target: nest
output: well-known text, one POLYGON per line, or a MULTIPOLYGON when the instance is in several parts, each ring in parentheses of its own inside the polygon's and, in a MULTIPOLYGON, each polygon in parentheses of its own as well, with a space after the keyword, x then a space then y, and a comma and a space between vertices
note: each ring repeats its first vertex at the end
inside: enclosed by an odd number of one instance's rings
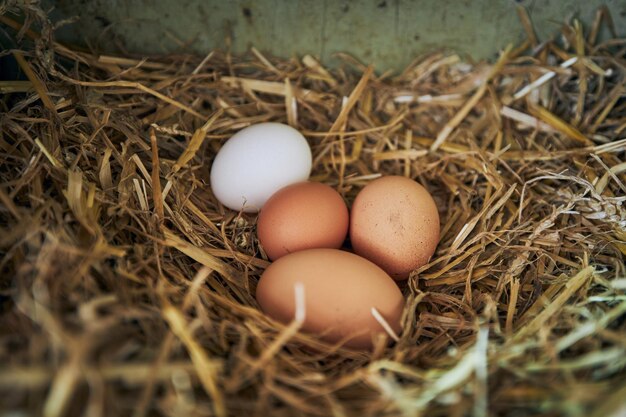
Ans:
POLYGON ((400 74, 377 72, 345 54, 338 69, 327 69, 311 55, 282 61, 253 49, 243 57, 216 50, 203 57, 184 55, 144 57, 106 56, 56 43, 44 13, 34 6, 22 6, 23 24, 4 6, 1 31, 15 40, 15 49, 4 51, 18 62, 25 80, 1 81, 0 148, 0 410, 17 415, 67 416, 71 415, 360 416, 623 416, 626 393, 626 227, 625 194, 626 106, 624 84, 626 73, 626 39, 596 40, 601 27, 613 28, 605 8, 586 31, 578 22, 563 25, 557 38, 539 43, 521 8, 529 37, 520 45, 505 49, 494 63, 469 64, 456 55, 435 53, 418 58, 400 74), (255 216, 223 209, 208 187, 210 162, 226 139, 245 126, 266 121, 289 123, 308 137, 315 158, 312 179, 332 185, 350 203, 365 183, 382 175, 406 175, 429 189, 440 207, 442 239, 431 262, 413 273, 402 289, 406 302, 400 341, 366 352, 350 351, 273 321, 260 312, 254 297, 255 286, 268 261, 255 236, 255 216))

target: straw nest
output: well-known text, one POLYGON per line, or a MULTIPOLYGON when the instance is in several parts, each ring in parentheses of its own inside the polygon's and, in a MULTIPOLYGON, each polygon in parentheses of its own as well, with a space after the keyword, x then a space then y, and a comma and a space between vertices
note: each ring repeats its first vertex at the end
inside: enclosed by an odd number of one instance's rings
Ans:
POLYGON ((624 209, 626 129, 626 40, 595 41, 600 30, 613 27, 605 8, 585 31, 579 23, 566 24, 555 39, 539 43, 520 8, 529 36, 521 45, 506 49, 494 63, 467 64, 456 55, 436 54, 420 57, 400 74, 379 73, 345 55, 338 70, 326 69, 311 56, 277 60, 253 50, 241 58, 216 49, 205 56, 177 55, 142 58, 105 56, 55 43, 45 15, 36 6, 22 6, 24 24, 4 5, 1 30, 16 43, 3 55, 13 55, 26 79, 1 82, 0 123, 0 409, 13 415, 88 416, 134 415, 297 416, 622 416, 626 394, 626 213, 624 209), (314 152, 313 179, 334 186, 349 203, 370 179, 387 174, 411 176, 431 191, 441 211, 442 239, 431 263, 414 272, 402 290, 406 298, 401 341, 366 352, 351 352, 274 322, 261 313, 253 296, 258 278, 269 263, 255 237, 255 216, 225 210, 214 198, 208 185, 210 161, 227 138, 243 127, 266 120, 288 123, 304 132, 314 152))

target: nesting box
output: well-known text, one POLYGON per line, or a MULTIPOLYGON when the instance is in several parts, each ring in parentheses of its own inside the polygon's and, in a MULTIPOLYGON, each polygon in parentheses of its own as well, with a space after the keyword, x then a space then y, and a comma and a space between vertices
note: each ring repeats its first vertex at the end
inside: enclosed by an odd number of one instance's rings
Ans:
MULTIPOLYGON (((3 48, 0 94, 0 408, 6 415, 261 416, 616 416, 624 414, 626 303, 626 197, 625 6, 623 2, 351 1, 66 1, 8 2, 0 8, 0 44, 3 48), (342 209, 351 209, 361 190, 381 177, 399 176, 432 197, 430 225, 439 230, 432 254, 391 281, 382 269, 377 273, 385 291, 367 291, 367 267, 341 274, 329 263, 318 269, 309 257, 306 283, 291 266, 284 297, 294 311, 281 317, 263 312, 255 294, 261 277, 273 264, 257 234, 257 213, 224 207, 211 186, 211 165, 226 142, 245 127, 267 122, 286 124, 301 133, 311 151, 310 182, 323 183, 342 209), (345 306, 368 297, 367 325, 380 331, 350 345, 349 334, 332 339, 334 308, 345 321, 364 313, 345 314, 345 306), (393 324, 375 300, 395 296, 393 324), (318 281, 337 281, 320 293, 312 270, 324 270, 318 281), (324 317, 329 325, 306 326, 324 317)), ((372 220, 374 242, 406 242, 407 254, 424 245, 419 229, 403 227, 400 199, 390 192, 378 207, 390 215, 377 218, 400 226, 386 233, 372 220)), ((358 246, 340 236, 341 251, 358 253, 358 246)), ((249 165, 230 164, 231 176, 242 175, 249 165)), ((359 257, 335 250, 326 259, 359 257)), ((399 247, 379 255, 406 253, 399 247)), ((271 293, 268 304, 282 302, 271 293)))

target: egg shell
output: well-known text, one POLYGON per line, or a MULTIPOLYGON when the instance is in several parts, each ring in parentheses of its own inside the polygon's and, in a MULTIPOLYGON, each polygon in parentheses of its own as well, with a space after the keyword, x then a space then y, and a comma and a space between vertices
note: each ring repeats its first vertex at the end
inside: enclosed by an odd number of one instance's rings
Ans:
POLYGON ((430 193, 422 186, 409 178, 398 176, 386 176, 371 182, 359 192, 351 208, 350 229, 350 239, 354 252, 374 262, 396 280, 406 279, 410 272, 427 263, 435 251, 440 238, 440 227, 437 207, 430 193))
POLYGON ((275 260, 289 253, 301 250, 315 248, 340 248, 347 235, 349 223, 349 211, 341 195, 330 186, 315 182, 301 182, 282 188, 267 201, 260 212, 257 224, 257 232, 260 243, 270 259, 275 260))
POLYGON ((286 324, 295 319, 295 283, 301 283, 304 288, 305 319, 301 330, 314 334, 331 343, 346 340, 345 346, 357 349, 368 349, 372 347, 372 339, 374 335, 386 332, 373 315, 371 309, 376 308, 396 334, 400 331, 400 320, 404 304, 404 299, 396 283, 380 268, 368 260, 351 253, 335 249, 308 249, 283 256, 267 268, 261 277, 256 292, 256 298, 262 310, 268 315, 278 321, 286 324))
POLYGON ((242 129, 226 141, 216 156, 211 169, 210 180, 212 190, 216 198, 225 206, 236 211, 255 212, 259 210, 270 196, 280 189, 290 184, 307 180, 310 174, 312 163, 311 150, 306 140, 300 132, 290 126, 278 123, 261 123, 242 129))

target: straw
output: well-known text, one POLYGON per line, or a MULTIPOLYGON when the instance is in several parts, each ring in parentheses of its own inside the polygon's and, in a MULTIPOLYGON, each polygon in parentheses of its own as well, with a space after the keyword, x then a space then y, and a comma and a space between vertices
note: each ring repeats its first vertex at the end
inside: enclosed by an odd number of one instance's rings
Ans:
POLYGON ((331 68, 312 55, 281 60, 255 48, 240 56, 218 49, 196 56, 182 53, 162 56, 106 55, 57 43, 46 15, 35 3, 10 3, 0 14, 1 31, 15 38, 14 57, 28 81, 0 81, 0 372, 0 414, 62 416, 86 415, 357 416, 508 416, 513 415, 614 417, 623 414, 626 371, 626 264, 626 167, 625 40, 600 40, 602 31, 616 32, 607 8, 600 8, 590 27, 566 21, 555 39, 540 39, 524 7, 517 7, 527 39, 506 49, 494 63, 470 63, 441 52, 420 56, 396 75, 343 54, 337 55, 338 66, 331 68), (311 179, 335 187, 350 206, 363 186, 384 175, 404 175, 420 183, 433 195, 439 210, 441 238, 434 256, 399 286, 406 299, 400 332, 376 308, 370 311, 383 333, 371 351, 357 351, 300 330, 312 313, 304 304, 303 286, 293 288, 298 310, 290 323, 281 324, 262 313, 254 297, 258 280, 270 262, 256 236, 256 215, 229 211, 215 199, 208 181, 212 160, 226 140, 242 128, 260 122, 288 123, 302 132, 311 146, 314 164, 311 179))

